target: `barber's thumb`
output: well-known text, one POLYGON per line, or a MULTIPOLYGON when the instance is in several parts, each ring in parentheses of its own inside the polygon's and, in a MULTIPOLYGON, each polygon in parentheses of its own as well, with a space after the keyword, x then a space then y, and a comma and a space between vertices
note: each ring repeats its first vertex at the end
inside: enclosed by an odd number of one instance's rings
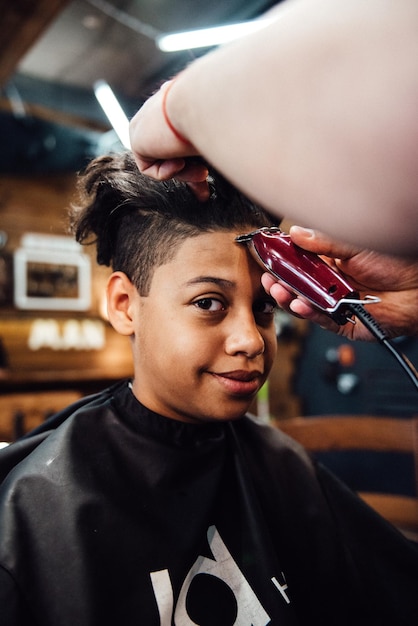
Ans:
POLYGON ((357 251, 349 244, 332 238, 320 231, 315 230, 295 225, 290 228, 289 233, 294 243, 299 246, 309 251, 322 255, 333 257, 346 258, 351 256, 357 251))
POLYGON ((306 228, 296 225, 290 227, 289 233, 293 242, 301 247, 311 250, 313 245, 314 250, 318 245, 318 241, 320 246, 323 239, 323 234, 310 228, 306 228))

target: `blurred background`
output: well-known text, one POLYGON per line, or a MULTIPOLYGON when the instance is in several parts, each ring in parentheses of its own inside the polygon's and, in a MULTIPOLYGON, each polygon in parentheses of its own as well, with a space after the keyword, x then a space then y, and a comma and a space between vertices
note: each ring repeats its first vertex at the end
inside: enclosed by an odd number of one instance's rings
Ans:
MULTIPOLYGON (((276 3, 267 0, 16 0, 1 0, 0 47, 0 402, 5 407, 8 396, 33 398, 33 394, 74 392, 76 396, 96 391, 132 373, 130 350, 126 339, 111 331, 104 308, 104 287, 108 272, 96 266, 90 250, 77 247, 67 235, 66 214, 74 192, 76 173, 94 156, 123 148, 121 137, 115 131, 96 94, 98 85, 110 89, 128 120, 153 91, 197 57, 210 51, 211 46, 169 52, 159 49, 162 35, 256 20, 276 3)), ((415 391, 392 357, 379 344, 352 344, 306 322, 278 313, 277 321, 279 352, 266 390, 253 409, 264 417, 285 420, 299 416, 361 414, 402 418, 418 417, 418 403, 415 391)), ((7 438, 23 433, 29 427, 17 405, 13 405, 7 438)), ((418 365, 418 340, 400 338, 399 348, 418 365)), ((415 491, 413 458, 408 454, 408 471, 397 460, 398 475, 408 475, 408 491, 415 491)), ((57 409, 51 405, 44 413, 57 409)))
POLYGON ((11 3, 2 0, 2 17, 0 25, 0 39, 2 102, 1 137, 5 139, 13 137, 6 150, 2 149, 0 164, 4 172, 53 171, 77 168, 92 154, 103 151, 103 141, 108 146, 113 136, 103 136, 109 128, 107 119, 93 94, 95 81, 104 80, 111 86, 127 116, 131 117, 140 105, 162 82, 176 73, 193 59, 207 51, 209 47, 175 52, 162 52, 157 44, 162 34, 247 21, 257 17, 274 4, 271 0, 213 0, 209 2, 194 0, 24 0, 11 3))

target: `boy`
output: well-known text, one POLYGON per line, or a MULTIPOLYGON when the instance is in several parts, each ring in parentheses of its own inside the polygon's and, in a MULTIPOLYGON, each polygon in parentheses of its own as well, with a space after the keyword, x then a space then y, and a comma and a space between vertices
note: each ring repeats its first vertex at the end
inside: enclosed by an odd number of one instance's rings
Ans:
POLYGON ((117 331, 131 338, 135 377, 66 409, 33 434, 5 449, 0 466, 7 475, 0 490, 0 617, 4 626, 96 626, 104 624, 158 626, 226 626, 380 624, 416 624, 418 553, 409 543, 320 467, 316 469, 300 447, 277 431, 261 425, 245 414, 267 376, 275 355, 274 303, 261 287, 261 270, 234 238, 238 235, 272 223, 269 216, 220 179, 213 181, 211 198, 201 206, 183 183, 150 181, 139 174, 130 154, 94 160, 80 180, 81 200, 73 221, 78 241, 96 240, 98 261, 113 267, 107 290, 109 319, 117 331))

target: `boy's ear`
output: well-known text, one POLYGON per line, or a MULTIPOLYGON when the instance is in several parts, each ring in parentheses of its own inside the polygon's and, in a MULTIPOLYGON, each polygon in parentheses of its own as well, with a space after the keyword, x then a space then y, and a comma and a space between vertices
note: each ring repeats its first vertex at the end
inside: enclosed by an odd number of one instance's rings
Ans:
POLYGON ((129 336, 134 334, 134 319, 135 301, 138 306, 138 299, 139 295, 136 288, 127 276, 122 272, 113 272, 107 283, 107 299, 108 317, 111 324, 118 333, 129 336))

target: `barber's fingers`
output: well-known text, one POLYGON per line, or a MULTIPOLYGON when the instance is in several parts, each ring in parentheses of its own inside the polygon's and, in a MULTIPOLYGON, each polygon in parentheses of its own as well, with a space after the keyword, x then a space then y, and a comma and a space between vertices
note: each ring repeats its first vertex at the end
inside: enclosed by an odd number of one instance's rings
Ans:
POLYGON ((320 255, 343 259, 351 258, 360 251, 351 245, 343 242, 332 239, 320 231, 309 229, 295 225, 290 228, 289 233, 293 242, 297 245, 309 251, 320 255))
POLYGON ((297 317, 309 320, 319 325, 323 328, 334 332, 338 331, 339 327, 330 317, 317 309, 305 300, 294 294, 276 281, 274 277, 267 273, 264 273, 261 280, 264 288, 272 297, 282 309, 297 317))
POLYGON ((209 199, 210 193, 209 187, 207 181, 195 183, 188 182, 187 185, 192 191, 200 202, 204 202, 209 199))
POLYGON ((176 176, 179 172, 183 170, 185 165, 185 158, 166 159, 168 160, 158 159, 144 158, 134 153, 134 158, 140 172, 156 180, 167 180, 176 176))
POLYGON ((189 162, 184 158, 161 160, 142 159, 135 154, 135 160, 140 171, 144 174, 156 180, 167 180, 173 178, 186 182, 199 201, 206 201, 209 197, 209 186, 207 181, 208 169, 205 164, 194 161, 189 162))
POLYGON ((183 159, 184 163, 183 167, 177 173, 174 177, 185 182, 190 183, 207 183, 208 172, 209 173, 207 164, 204 161, 197 157, 192 157, 183 159))

